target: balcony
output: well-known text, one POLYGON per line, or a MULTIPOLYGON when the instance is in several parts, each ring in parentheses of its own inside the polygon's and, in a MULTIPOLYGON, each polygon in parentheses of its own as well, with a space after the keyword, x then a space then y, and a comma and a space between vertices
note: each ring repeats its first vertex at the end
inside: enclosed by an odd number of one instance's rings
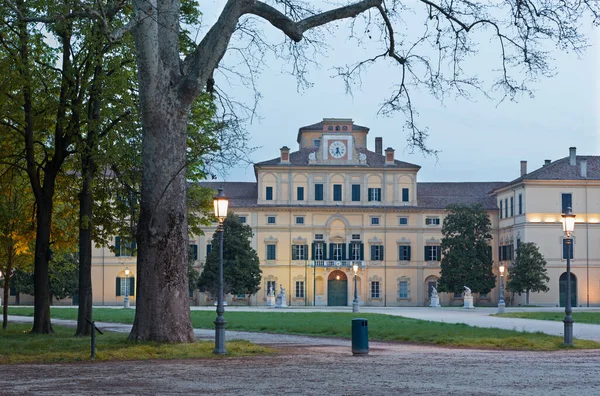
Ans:
POLYGON ((308 265, 313 268, 313 266, 327 268, 325 267, 334 268, 352 268, 355 263, 361 268, 366 268, 366 261, 346 260, 310 260, 308 265))

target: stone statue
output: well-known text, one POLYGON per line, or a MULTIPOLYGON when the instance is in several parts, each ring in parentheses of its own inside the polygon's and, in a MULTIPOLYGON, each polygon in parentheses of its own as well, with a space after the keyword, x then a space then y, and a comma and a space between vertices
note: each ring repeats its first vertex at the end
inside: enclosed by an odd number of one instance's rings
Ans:
POLYGON ((469 287, 465 286, 464 287, 465 291, 464 293, 465 297, 470 297, 471 295, 471 289, 469 287))
POLYGON ((282 287, 282 284, 280 284, 280 293, 281 295, 285 295, 285 292, 287 290, 282 287))
POLYGON ((281 283, 280 285, 280 291, 277 295, 276 297, 275 308, 280 308, 287 307, 287 301, 285 291, 281 283))
POLYGON ((270 297, 274 296, 274 293, 273 286, 270 286, 269 289, 267 296, 270 297))
POLYGON ((431 296, 432 300, 434 298, 438 298, 438 293, 436 288, 432 286, 431 292, 431 296))

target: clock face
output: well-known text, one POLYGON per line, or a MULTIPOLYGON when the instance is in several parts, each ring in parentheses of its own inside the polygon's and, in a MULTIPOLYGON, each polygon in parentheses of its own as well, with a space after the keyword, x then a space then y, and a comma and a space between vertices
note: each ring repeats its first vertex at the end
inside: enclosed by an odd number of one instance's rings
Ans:
POLYGON ((342 158, 346 153, 346 146, 343 142, 337 141, 335 141, 330 144, 329 148, 329 152, 332 157, 337 158, 342 158))

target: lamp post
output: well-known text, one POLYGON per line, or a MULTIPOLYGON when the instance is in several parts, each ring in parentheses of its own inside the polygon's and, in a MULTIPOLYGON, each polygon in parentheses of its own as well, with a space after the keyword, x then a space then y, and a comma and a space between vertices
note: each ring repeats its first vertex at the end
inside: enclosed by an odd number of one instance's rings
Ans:
POLYGON ((572 311, 571 302, 571 283, 570 260, 572 245, 572 235, 574 231, 575 221, 576 215, 573 214, 571 207, 567 207, 565 213, 562 214, 563 222, 563 230, 566 237, 565 241, 567 252, 566 257, 567 255, 566 273, 567 277, 566 289, 566 293, 565 316, 563 320, 564 326, 564 344, 571 346, 573 346, 573 319, 571 315, 572 311))
POLYGON ((225 196, 222 188, 218 188, 218 194, 213 198, 215 216, 218 220, 219 224, 217 230, 219 234, 219 269, 217 307, 217 317, 214 322, 215 326, 215 348, 213 352, 215 354, 226 354, 225 343, 225 328, 226 322, 224 318, 223 283, 223 222, 227 215, 228 205, 228 200, 225 196))
POLYGON ((500 277, 500 287, 499 296, 498 309, 498 313, 505 313, 504 288, 503 277, 505 269, 505 266, 501 264, 499 267, 500 277))
POLYGON ((130 273, 130 270, 126 267, 125 271, 126 279, 124 304, 124 308, 128 308, 130 307, 129 294, 129 284, 128 277, 130 273))
POLYGON ((352 312, 359 312, 359 301, 357 291, 357 280, 358 264, 353 264, 354 280, 354 298, 352 306, 352 312))

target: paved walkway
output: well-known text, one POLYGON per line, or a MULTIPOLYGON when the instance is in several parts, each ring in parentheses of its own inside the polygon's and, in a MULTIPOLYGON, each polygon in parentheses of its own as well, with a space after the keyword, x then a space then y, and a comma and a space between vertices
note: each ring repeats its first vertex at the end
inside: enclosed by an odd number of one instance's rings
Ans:
MULTIPOLYGON (((461 323, 473 326, 487 328, 498 328, 512 330, 532 332, 540 332, 553 335, 563 336, 563 322, 500 317, 491 315, 497 312, 497 308, 478 308, 469 310, 461 308, 391 307, 386 308, 366 307, 361 307, 361 313, 375 313, 407 317, 417 319, 449 323, 461 323)), ((227 339, 243 339, 260 344, 292 344, 315 345, 347 345, 349 340, 302 336, 233 331, 227 330, 227 339)), ((261 307, 226 307, 225 318, 228 312, 344 312, 350 311, 349 307, 293 307, 282 309, 276 309, 261 307)), ((600 325, 574 323, 574 338, 591 340, 600 342, 600 325)), ((104 330, 118 332, 127 332, 131 331, 131 325, 102 322, 97 322, 97 326, 104 330)), ((544 311, 565 312, 560 308, 507 308, 505 312, 532 311, 544 311)), ((209 340, 214 338, 214 329, 195 329, 195 333, 198 338, 209 340)), ((55 325, 76 326, 76 320, 51 319, 55 325)), ((32 322, 32 317, 9 316, 9 321, 18 322, 32 322)), ((192 307, 192 310, 214 311, 215 307, 192 307)), ((574 311, 594 310, 595 309, 575 308, 574 311)))

